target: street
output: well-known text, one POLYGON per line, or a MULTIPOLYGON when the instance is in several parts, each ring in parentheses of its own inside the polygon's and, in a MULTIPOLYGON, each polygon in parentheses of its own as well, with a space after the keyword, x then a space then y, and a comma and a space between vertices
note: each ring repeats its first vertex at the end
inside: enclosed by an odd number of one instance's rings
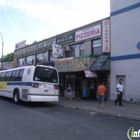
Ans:
POLYGON ((34 103, 22 103, 19 105, 14 104, 12 100, 6 98, 0 97, 0 139, 3 140, 128 140, 127 135, 127 131, 130 127, 134 127, 136 130, 140 129, 140 122, 132 120, 109 116, 105 115, 97 114, 93 112, 89 112, 81 111, 77 109, 76 110, 58 106, 54 105, 34 103))

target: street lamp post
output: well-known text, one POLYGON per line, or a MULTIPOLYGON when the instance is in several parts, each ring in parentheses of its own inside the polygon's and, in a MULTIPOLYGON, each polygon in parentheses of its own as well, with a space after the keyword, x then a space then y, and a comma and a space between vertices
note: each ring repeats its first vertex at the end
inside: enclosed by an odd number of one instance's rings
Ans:
POLYGON ((1 68, 3 71, 3 50, 4 46, 3 37, 1 33, 0 31, 0 33, 2 40, 2 50, 1 63, 1 68))

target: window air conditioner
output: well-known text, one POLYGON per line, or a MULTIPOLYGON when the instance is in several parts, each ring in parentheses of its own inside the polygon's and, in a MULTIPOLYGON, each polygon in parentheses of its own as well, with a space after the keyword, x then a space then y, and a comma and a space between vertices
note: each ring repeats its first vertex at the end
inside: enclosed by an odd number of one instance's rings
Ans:
POLYGON ((70 46, 64 46, 63 49, 65 51, 70 51, 70 46))

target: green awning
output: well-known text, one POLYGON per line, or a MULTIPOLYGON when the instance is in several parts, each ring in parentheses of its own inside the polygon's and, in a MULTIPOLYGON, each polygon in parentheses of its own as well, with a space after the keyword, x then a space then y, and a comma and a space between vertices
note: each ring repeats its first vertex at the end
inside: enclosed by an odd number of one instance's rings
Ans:
POLYGON ((90 68, 90 70, 94 70, 98 71, 103 70, 110 70, 110 56, 108 55, 100 55, 102 56, 98 56, 97 58, 93 63, 90 68))
POLYGON ((97 58, 97 55, 86 55, 82 56, 75 57, 72 59, 76 59, 87 58, 97 58))

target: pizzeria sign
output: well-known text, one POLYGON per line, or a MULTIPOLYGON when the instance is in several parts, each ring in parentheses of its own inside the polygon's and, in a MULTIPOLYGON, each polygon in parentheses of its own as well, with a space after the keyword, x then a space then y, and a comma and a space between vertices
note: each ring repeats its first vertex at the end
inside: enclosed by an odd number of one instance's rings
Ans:
POLYGON ((93 26, 79 31, 75 33, 75 41, 79 41, 91 38, 98 36, 102 35, 101 34, 101 24, 98 25, 94 26, 93 26))

